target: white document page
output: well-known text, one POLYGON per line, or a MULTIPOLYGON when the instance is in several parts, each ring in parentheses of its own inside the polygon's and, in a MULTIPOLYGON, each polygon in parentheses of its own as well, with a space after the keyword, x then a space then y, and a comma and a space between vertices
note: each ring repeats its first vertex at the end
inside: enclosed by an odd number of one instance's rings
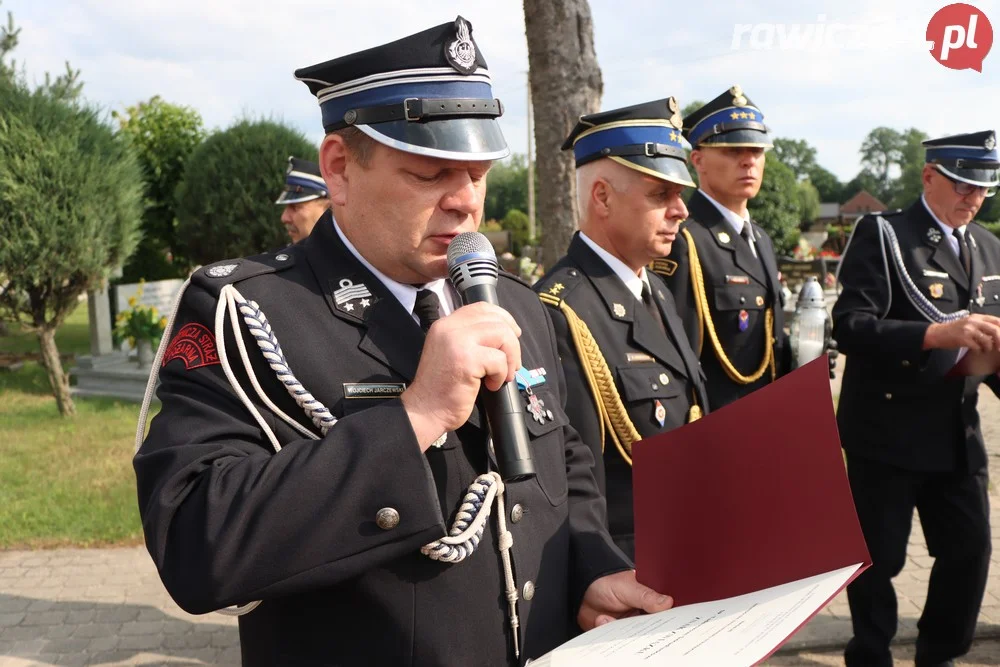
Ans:
POLYGON ((750 667, 765 658, 782 644, 803 624, 841 590, 862 565, 856 565, 740 596, 717 601, 688 605, 653 614, 621 619, 589 631, 530 663, 531 667, 650 667, 663 666, 750 667))

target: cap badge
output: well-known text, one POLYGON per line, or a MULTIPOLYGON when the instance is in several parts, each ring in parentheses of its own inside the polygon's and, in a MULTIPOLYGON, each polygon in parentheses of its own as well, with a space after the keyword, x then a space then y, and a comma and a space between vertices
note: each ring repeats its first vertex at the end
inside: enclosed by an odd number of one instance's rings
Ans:
POLYGON ((992 133, 984 140, 984 147, 988 150, 992 150, 996 145, 995 137, 992 133))
POLYGON ((675 97, 672 96, 668 98, 667 103, 668 109, 672 114, 668 122, 674 127, 678 129, 682 129, 683 123, 683 119, 679 111, 679 106, 675 97))
POLYGON ((463 17, 458 17, 455 22, 456 34, 456 39, 446 45, 444 53, 446 59, 459 73, 470 74, 477 70, 475 45, 472 41, 470 28, 468 23, 463 17))
POLYGON ((744 96, 740 85, 737 84, 731 87, 729 92, 734 96, 732 102, 734 106, 741 107, 748 105, 748 99, 744 96))

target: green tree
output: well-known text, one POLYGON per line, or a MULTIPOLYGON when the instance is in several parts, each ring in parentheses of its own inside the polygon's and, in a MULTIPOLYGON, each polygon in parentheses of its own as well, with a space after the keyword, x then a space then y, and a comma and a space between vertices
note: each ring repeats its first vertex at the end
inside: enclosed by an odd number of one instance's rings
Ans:
POLYGON ((140 167, 130 146, 100 119, 100 111, 62 98, 75 95, 74 87, 45 85, 31 91, 21 76, 0 77, 0 184, 0 267, 8 267, 0 283, 0 319, 16 323, 37 335, 45 368, 61 415, 72 415, 75 410, 55 339, 55 332, 86 291, 101 286, 112 269, 122 265, 137 245, 143 202, 143 185, 140 167))
POLYGON ((893 190, 893 167, 898 167, 902 159, 905 142, 903 135, 896 130, 886 127, 877 127, 868 134, 863 142, 860 150, 863 168, 872 175, 878 184, 877 190, 873 193, 885 203, 892 198, 893 190))
POLYGON ((698 100, 694 100, 685 105, 682 109, 681 113, 682 117, 686 117, 703 106, 704 106, 705 102, 698 100))
POLYGON ((800 205, 800 217, 802 222, 814 222, 819 216, 821 202, 818 189, 807 179, 798 182, 797 186, 800 205))
POLYGON ((123 269, 123 282, 137 282, 140 278, 155 280, 181 277, 187 274, 190 263, 176 253, 176 231, 175 190, 183 175, 186 160, 203 139, 205 134, 201 117, 194 109, 165 102, 157 95, 150 100, 128 107, 124 113, 113 112, 112 116, 118 121, 121 132, 128 137, 136 151, 143 171, 148 199, 142 225, 143 237, 136 251, 123 269))
POLYGON ((507 160, 494 164, 487 177, 484 219, 502 220, 510 210, 516 209, 525 212, 528 208, 528 172, 526 156, 520 154, 514 154, 507 160))
POLYGON ((515 255, 520 254, 524 245, 533 243, 533 240, 529 238, 529 219, 527 214, 517 209, 510 209, 500 222, 501 229, 511 232, 512 244, 513 246, 512 251, 515 255))
POLYGON ((766 163, 761 189, 757 196, 749 201, 748 206, 751 216, 770 236, 779 255, 790 252, 797 238, 802 215, 798 186, 794 172, 777 159, 769 158, 766 163))
POLYGON ((893 185, 891 200, 885 203, 894 208, 902 208, 910 204, 919 197, 923 189, 922 176, 925 160, 925 148, 921 143, 929 138, 927 134, 916 128, 910 128, 902 135, 903 141, 899 163, 900 175, 893 185))
POLYGON ((840 203, 844 203, 861 191, 864 190, 881 199, 881 185, 877 177, 863 168, 852 180, 845 184, 841 192, 840 203))
POLYGON ((799 140, 784 138, 775 138, 772 154, 779 161, 790 168, 799 180, 807 178, 812 170, 818 166, 816 162, 816 149, 803 140, 799 140))
POLYGON ((292 155, 315 161, 318 155, 317 147, 298 131, 275 121, 242 120, 226 130, 211 135, 189 156, 183 178, 176 189, 177 247, 183 255, 198 264, 206 264, 226 258, 257 254, 286 246, 288 241, 280 221, 281 209, 273 203, 282 186, 288 157, 292 155))
POLYGON ((842 194, 844 186, 833 173, 818 165, 815 165, 808 171, 807 176, 809 180, 817 190, 821 202, 841 202, 842 194))

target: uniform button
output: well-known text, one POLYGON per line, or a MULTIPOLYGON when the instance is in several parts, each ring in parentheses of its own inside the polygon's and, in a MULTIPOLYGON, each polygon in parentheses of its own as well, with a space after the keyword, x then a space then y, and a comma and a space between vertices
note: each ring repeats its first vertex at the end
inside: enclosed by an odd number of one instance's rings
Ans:
POLYGON ((740 303, 742 304, 746 302, 746 298, 742 296, 740 298, 740 303))
POLYGON ((510 518, 512 523, 516 523, 520 522, 524 514, 524 510, 522 504, 515 504, 511 510, 510 518))
POLYGON ((892 400, 892 394, 890 393, 886 393, 885 395, 885 399, 888 400, 892 400))
POLYGON ((907 367, 907 369, 911 365, 909 360, 904 360, 901 362, 903 367, 907 367))
POLYGON ((659 386, 656 384, 655 383, 651 384, 651 388, 654 392, 655 391, 659 389, 659 386))
POLYGON ((522 589, 522 596, 525 600, 529 601, 533 599, 535 592, 535 586, 533 582, 529 580, 524 585, 522 589))
POLYGON ((661 373, 659 376, 659 380, 662 385, 667 385, 669 382, 669 377, 666 373, 661 373))
POLYGON ((282 262, 288 260, 289 256, 283 253, 281 254, 276 255, 275 259, 282 262))
POLYGON ((394 528, 399 524, 400 518, 399 512, 395 509, 390 507, 379 509, 376 518, 376 523, 378 527, 384 530, 390 530, 394 528))
POLYGON ((1000 299, 1000 295, 996 294, 994 294, 993 297, 994 300, 996 300, 1000 299))
POLYGON ((568 273, 569 273, 570 276, 576 277, 578 274, 577 270, 575 269, 570 269, 568 273))

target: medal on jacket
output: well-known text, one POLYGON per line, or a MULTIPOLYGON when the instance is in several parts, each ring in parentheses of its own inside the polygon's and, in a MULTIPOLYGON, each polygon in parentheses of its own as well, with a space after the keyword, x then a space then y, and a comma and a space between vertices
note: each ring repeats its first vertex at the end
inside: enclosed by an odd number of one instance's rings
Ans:
POLYGON ((654 401, 654 420, 658 423, 660 427, 664 427, 666 415, 666 410, 662 403, 658 399, 654 401))
POLYGON ((548 420, 554 419, 552 412, 545 408, 544 402, 531 390, 531 386, 524 389, 527 399, 527 404, 526 409, 531 414, 533 419, 540 424, 544 424, 548 420))
POLYGON ((749 316, 748 311, 742 309, 739 313, 739 321, 738 323, 739 331, 742 332, 746 331, 749 325, 749 316))

